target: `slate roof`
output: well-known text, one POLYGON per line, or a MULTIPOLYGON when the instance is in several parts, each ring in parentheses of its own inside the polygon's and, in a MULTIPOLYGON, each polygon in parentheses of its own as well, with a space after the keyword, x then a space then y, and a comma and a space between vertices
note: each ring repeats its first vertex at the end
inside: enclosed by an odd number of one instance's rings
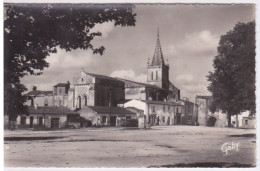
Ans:
POLYGON ((31 91, 24 95, 27 96, 37 96, 42 94, 47 96, 48 95, 52 95, 53 93, 53 91, 48 91, 34 90, 35 91, 31 91))
POLYGON ((86 106, 99 114, 137 114, 135 113, 130 111, 124 108, 118 107, 101 106, 100 106, 86 106))
POLYGON ((28 113, 31 114, 60 114, 60 115, 64 114, 68 115, 66 114, 78 114, 78 113, 67 108, 59 106, 38 106, 37 109, 34 107, 30 106, 29 108, 28 106, 28 113))
POLYGON ((165 65, 163 57, 163 55, 160 43, 159 34, 159 29, 157 35, 157 40, 155 49, 153 58, 151 64, 151 66, 165 65))

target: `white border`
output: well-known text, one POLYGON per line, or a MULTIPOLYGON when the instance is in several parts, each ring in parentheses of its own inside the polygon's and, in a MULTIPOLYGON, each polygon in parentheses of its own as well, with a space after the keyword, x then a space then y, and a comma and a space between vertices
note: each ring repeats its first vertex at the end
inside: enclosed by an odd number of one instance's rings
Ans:
MULTIPOLYGON (((196 0, 130 0, 95 0, 73 0, 75 1, 69 0, 20 0, 22 1, 16 0, 4 0, 4 3, 94 3, 99 4, 106 3, 179 3, 184 4, 195 3, 220 4, 218 3, 225 4, 233 4, 231 3, 238 4, 240 3, 245 4, 256 4, 256 45, 256 104, 256 114, 257 116, 260 110, 259 101, 258 95, 260 95, 259 84, 260 75, 259 74, 260 68, 259 59, 260 61, 259 52, 259 34, 257 31, 260 30, 259 25, 260 21, 259 20, 259 1, 255 0, 196 0)), ((7 171, 17 170, 21 171, 26 170, 32 171, 33 170, 49 170, 54 171, 61 170, 149 170, 144 168, 123 168, 125 169, 119 168, 4 168, 3 139, 3 114, 2 112, 0 115, 1 124, 1 128, 0 135, 2 137, 0 140, 1 145, 0 146, 1 153, 0 154, 0 167, 7 171)), ((0 68, 1 66, 0 73, 1 71, 0 78, 0 94, 2 98, 0 98, 0 105, 3 112, 3 53, 3 21, 1 23, 1 28, 2 28, 0 36, 1 36, 1 43, 0 47, 2 59, 0 63, 0 68)), ((242 170, 259 170, 260 163, 259 158, 260 151, 258 146, 259 144, 259 140, 260 132, 258 115, 257 118, 257 151, 256 149, 257 155, 257 168, 223 168, 226 170, 235 170, 233 171, 242 170)), ((160 168, 160 170, 209 170, 207 169, 214 170, 223 170, 218 168, 160 168)), ((0 8, 0 17, 2 21, 3 19, 3 4, 0 8)), ((158 168, 149 168, 150 171, 158 170, 158 168)))

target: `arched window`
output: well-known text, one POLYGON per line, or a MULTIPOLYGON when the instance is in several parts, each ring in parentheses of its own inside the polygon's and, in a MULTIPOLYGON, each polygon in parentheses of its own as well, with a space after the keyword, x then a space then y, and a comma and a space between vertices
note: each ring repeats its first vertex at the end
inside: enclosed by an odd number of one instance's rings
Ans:
POLYGON ((153 80, 153 72, 151 72, 151 80, 153 80))
POLYGON ((81 98, 82 97, 78 96, 78 108, 81 108, 81 98))
POLYGON ((156 80, 158 80, 158 72, 156 70, 156 80))
POLYGON ((85 94, 84 98, 85 102, 85 106, 87 106, 87 96, 85 94))

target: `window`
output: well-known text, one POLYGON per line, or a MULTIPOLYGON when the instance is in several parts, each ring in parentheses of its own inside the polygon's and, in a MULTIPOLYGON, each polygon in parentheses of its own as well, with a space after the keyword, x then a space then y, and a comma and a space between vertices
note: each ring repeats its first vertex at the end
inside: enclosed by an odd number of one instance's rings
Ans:
POLYGON ((62 104, 62 100, 59 100, 59 106, 63 105, 62 104))
POLYGON ((126 120, 131 120, 131 116, 126 116, 126 120))
POLYGON ((57 88, 55 86, 54 91, 54 95, 57 95, 57 88))
POLYGON ((48 100, 46 98, 44 101, 44 106, 48 106, 48 100))
POLYGON ((84 80, 82 77, 81 79, 82 83, 84 80))
POLYGON ((168 106, 168 112, 170 112, 170 106, 168 106))
POLYGON ((87 105, 87 96, 84 96, 85 104, 86 107, 87 105))
POLYGON ((165 120, 165 116, 162 117, 162 121, 164 124, 165 120))
POLYGON ((26 116, 22 116, 21 119, 21 125, 26 125, 26 116))
POLYGON ((42 126, 43 122, 43 117, 39 117, 39 126, 42 126))
POLYGON ((248 125, 248 120, 245 120, 245 125, 248 125))
POLYGON ((165 106, 163 106, 163 112, 165 112, 165 106))
POLYGON ((78 108, 81 108, 81 98, 82 97, 78 96, 78 108))
POLYGON ((62 94, 62 90, 63 89, 59 88, 59 94, 62 94))
POLYGON ((158 72, 156 70, 156 80, 158 80, 158 72))
POLYGON ((151 72, 151 80, 153 80, 153 72, 151 72))
POLYGON ((106 116, 102 116, 102 123, 106 123, 107 121, 107 117, 106 116))
POLYGON ((34 99, 35 98, 31 97, 31 106, 34 106, 34 99))
POLYGON ((152 111, 155 112, 155 106, 152 106, 152 111))

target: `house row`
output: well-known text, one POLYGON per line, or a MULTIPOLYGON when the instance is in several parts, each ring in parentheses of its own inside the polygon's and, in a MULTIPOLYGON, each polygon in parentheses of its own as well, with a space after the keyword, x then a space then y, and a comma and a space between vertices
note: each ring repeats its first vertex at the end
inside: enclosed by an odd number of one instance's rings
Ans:
POLYGON ((144 127, 148 125, 172 125, 177 124, 196 125, 198 118, 197 105, 187 100, 181 100, 180 95, 180 91, 169 79, 169 64, 165 63, 158 32, 156 45, 152 59, 147 61, 147 79, 142 82, 137 82, 123 78, 116 78, 87 72, 82 68, 79 72, 75 74, 73 78, 65 83, 59 83, 53 86, 52 91, 43 91, 39 90, 35 87, 25 95, 28 99, 25 105, 29 106, 27 116, 21 116, 17 121, 19 124, 31 127, 35 125, 40 126, 44 125, 47 128, 62 128, 66 126, 72 116, 75 118, 79 117, 82 126, 84 122, 96 125, 101 125, 120 126, 126 120, 130 120, 135 119, 139 121, 139 126, 144 127))

